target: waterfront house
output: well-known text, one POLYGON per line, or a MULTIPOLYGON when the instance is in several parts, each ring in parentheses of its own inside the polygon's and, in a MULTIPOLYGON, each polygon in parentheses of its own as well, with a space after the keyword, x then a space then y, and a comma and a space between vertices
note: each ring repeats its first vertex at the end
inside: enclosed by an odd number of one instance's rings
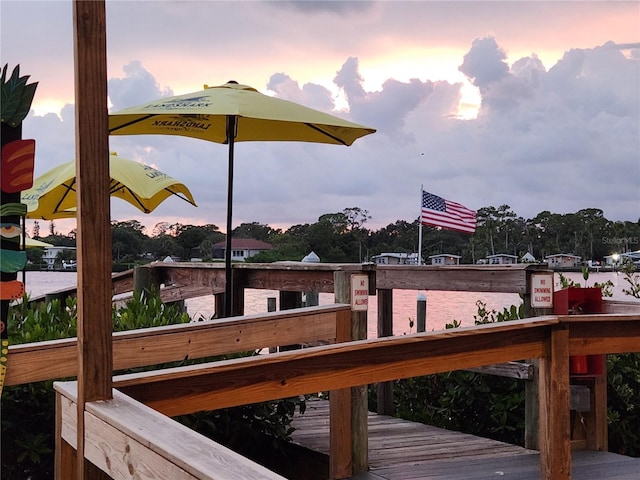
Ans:
POLYGON ((460 261, 462 257, 458 255, 448 254, 438 254, 427 257, 431 260, 431 264, 439 266, 442 265, 459 265, 460 261))
POLYGON ((418 262, 417 257, 418 257, 417 253, 381 253, 381 254, 372 256, 371 258, 374 263, 382 265, 417 265, 418 262))
POLYGON ((581 266, 581 261, 582 257, 572 254, 553 254, 545 257, 545 262, 548 264, 549 268, 570 268, 577 267, 581 266))
POLYGON ((486 258, 488 264, 492 265, 513 264, 517 264, 517 256, 508 254, 496 254, 494 255, 488 255, 486 258))
POLYGON ((46 264, 48 270, 53 270, 55 267, 55 262, 57 257, 60 252, 69 251, 76 252, 76 247, 56 246, 52 246, 50 247, 46 247, 43 254, 42 259, 46 264))
MULTIPOLYGON (((254 239, 238 238, 232 238, 232 253, 231 257, 232 261, 243 261, 262 252, 272 250, 273 246, 268 243, 254 239)), ((225 258, 226 242, 222 241, 213 245, 212 250, 212 258, 217 259, 221 259, 225 258)))

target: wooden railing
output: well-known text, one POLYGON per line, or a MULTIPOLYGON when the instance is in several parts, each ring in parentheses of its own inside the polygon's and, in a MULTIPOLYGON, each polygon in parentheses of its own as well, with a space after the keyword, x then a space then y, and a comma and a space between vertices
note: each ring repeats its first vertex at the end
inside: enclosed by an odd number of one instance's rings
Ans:
MULTIPOLYGON (((178 361, 203 358, 284 345, 323 341, 336 342, 336 318, 350 312, 349 306, 335 304, 331 305, 210 321, 141 329, 113 334, 114 371, 178 361)), ((77 376, 77 338, 57 340, 10 346, 9 350, 5 382, 6 386, 77 376)))
MULTIPOLYGON (((356 342, 226 362, 115 377, 115 386, 122 391, 115 396, 122 401, 124 393, 172 415, 251 402, 325 390, 332 390, 331 449, 330 467, 332 478, 344 478, 367 468, 366 385, 412 376, 458 369, 496 369, 495 365, 524 359, 539 364, 531 381, 535 395, 527 399, 527 411, 534 407, 532 435, 546 440, 539 446, 546 471, 564 472, 562 452, 569 435, 548 439, 552 424, 563 421, 564 396, 568 389, 563 364, 568 355, 638 351, 637 304, 609 303, 604 312, 626 312, 622 315, 600 315, 577 317, 542 316, 534 319, 434 333, 366 341, 366 312, 352 312, 345 304, 166 327, 113 334, 114 370, 225 354, 240 351, 324 340, 330 342, 356 342), (560 457, 549 457, 557 447, 560 457)), ((527 308, 531 272, 545 270, 539 266, 384 267, 369 265, 292 264, 238 265, 234 276, 235 288, 268 288, 291 294, 310 291, 335 292, 337 302, 349 303, 349 280, 351 273, 366 273, 370 279, 370 292, 378 295, 378 323, 388 330, 391 319, 392 288, 515 292, 524 295, 527 308)), ((199 295, 218 293, 222 270, 212 265, 184 264, 154 265, 113 277, 113 294, 164 282, 164 301, 172 301, 199 295)), ((76 376, 77 342, 73 339, 10 347, 6 385, 76 376)), ((59 393, 73 405, 73 388, 59 383, 59 393)), ((242 302, 236 299, 234 313, 242 312, 242 302)), ((532 378, 529 368, 519 374, 532 378)), ((545 314, 528 308, 530 313, 545 314)))
MULTIPOLYGON (((391 380, 530 358, 539 359, 540 451, 542 478, 570 478, 569 385, 569 355, 619 353, 640 351, 640 315, 553 316, 437 332, 344 343, 240 359, 114 377, 114 387, 124 394, 166 415, 176 415, 215 409, 252 402, 263 401, 327 390, 331 390, 331 443, 330 468, 332 478, 348 478, 355 473, 352 468, 353 445, 366 443, 366 438, 353 438, 359 430, 353 427, 349 418, 350 402, 349 387, 391 380)), ((59 394, 69 396, 70 386, 58 385, 59 394)))

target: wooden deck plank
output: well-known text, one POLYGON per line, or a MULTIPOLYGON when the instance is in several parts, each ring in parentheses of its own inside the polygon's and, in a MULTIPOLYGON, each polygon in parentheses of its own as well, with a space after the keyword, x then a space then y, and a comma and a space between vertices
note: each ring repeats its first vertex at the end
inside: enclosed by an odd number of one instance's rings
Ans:
MULTIPOLYGON (((355 476, 353 480, 477 480, 501 477, 523 480, 537 480, 541 478, 539 452, 502 442, 438 428, 392 417, 369 413, 369 449, 370 471, 355 476)), ((628 457, 606 452, 577 450, 572 453, 572 480, 640 480, 640 459, 628 457)), ((296 430, 292 435, 294 442, 312 450, 328 454, 329 404, 325 401, 307 401, 307 411, 302 415, 295 415, 292 425, 296 430)))

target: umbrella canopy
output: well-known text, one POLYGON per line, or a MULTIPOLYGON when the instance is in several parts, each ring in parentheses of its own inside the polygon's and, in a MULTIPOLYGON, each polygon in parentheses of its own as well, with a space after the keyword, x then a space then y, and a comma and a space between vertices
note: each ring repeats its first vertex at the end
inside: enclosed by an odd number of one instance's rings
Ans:
POLYGON ((113 113, 109 117, 109 127, 111 135, 157 134, 186 136, 221 143, 229 143, 227 124, 229 115, 237 118, 233 137, 233 142, 250 141, 296 141, 345 145, 350 145, 359 138, 376 130, 292 102, 267 96, 248 86, 230 82, 216 87, 206 87, 203 91, 160 99, 113 113))
MULTIPOLYGON (((174 195, 195 206, 196 205, 191 193, 187 187, 173 178, 149 166, 110 154, 110 195, 120 198, 130 203, 145 213, 150 213, 161 203, 169 197, 174 195)), ((34 180, 32 188, 22 192, 22 202, 27 205, 27 218, 38 219, 48 219, 71 218, 76 216, 76 169, 75 160, 60 165, 56 167, 34 180)))
POLYGON ((24 246, 27 248, 44 248, 53 247, 54 245, 52 244, 28 237, 26 237, 25 240, 24 246))
POLYGON ((113 113, 109 117, 109 130, 112 135, 156 134, 186 136, 228 145, 227 235, 225 253, 226 280, 224 312, 226 317, 231 315, 232 286, 231 252, 234 146, 235 141, 296 141, 350 146, 356 139, 375 132, 375 130, 289 101, 279 99, 262 94, 254 88, 232 81, 223 85, 204 89, 198 92, 160 99, 113 113))

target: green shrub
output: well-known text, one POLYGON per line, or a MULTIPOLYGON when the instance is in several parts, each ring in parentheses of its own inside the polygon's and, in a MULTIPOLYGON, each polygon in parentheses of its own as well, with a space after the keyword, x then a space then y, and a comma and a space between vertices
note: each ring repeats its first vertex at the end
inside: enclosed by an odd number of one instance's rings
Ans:
MULTIPOLYGON (((524 445, 525 423, 525 386, 523 381, 467 371, 455 371, 445 373, 394 381, 394 406, 397 417, 519 445, 524 445)), ((635 457, 640 456, 640 353, 607 356, 608 386, 608 429, 609 451, 635 457)), ((506 308, 501 312, 487 309, 485 302, 477 301, 478 313, 474 317, 476 325, 516 319, 522 317, 523 307, 506 308)), ((375 389, 370 389, 369 405, 375 405, 375 389)), ((453 320, 446 328, 456 328, 460 326, 460 321, 453 320)))
MULTIPOLYGON (((55 394, 52 386, 53 380, 9 387, 5 386, 2 395, 2 455, 1 478, 5 480, 15 479, 48 480, 54 477, 55 413, 55 394)), ((245 449, 251 449, 251 438, 267 439, 273 448, 279 448, 283 442, 289 440, 292 429, 290 425, 296 407, 304 411, 304 398, 294 398, 184 416, 177 420, 203 434, 232 448, 241 446, 245 449)), ((74 337, 77 332, 77 304, 75 299, 70 297, 63 303, 56 299, 47 304, 32 305, 25 296, 22 303, 11 307, 8 324, 11 345, 74 337)), ((137 293, 124 306, 112 309, 113 331, 119 331, 190 322, 190 316, 177 307, 163 304, 157 294, 145 295, 137 293)), ((245 352, 233 356, 256 354, 254 352, 245 352)), ((213 359, 200 359, 199 362, 213 359)))

